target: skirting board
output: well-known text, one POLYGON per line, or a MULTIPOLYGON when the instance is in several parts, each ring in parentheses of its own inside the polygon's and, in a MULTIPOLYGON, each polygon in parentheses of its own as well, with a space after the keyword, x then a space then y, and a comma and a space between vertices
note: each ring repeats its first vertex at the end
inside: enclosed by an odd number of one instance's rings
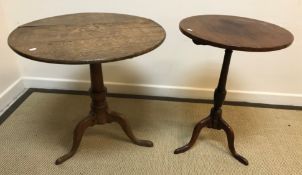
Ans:
POLYGON ((24 92, 25 92, 25 87, 23 83, 23 79, 21 78, 20 78, 13 83, 5 90, 0 94, 0 115, 16 100, 17 100, 20 95, 24 92))
MULTIPOLYGON (((213 95, 214 89, 210 89, 179 86, 152 85, 146 84, 133 84, 127 83, 109 82, 105 82, 108 92, 113 93, 126 94, 145 95, 150 96, 173 97, 181 98, 204 99, 212 99, 213 95)), ((259 103, 281 105, 302 106, 302 94, 277 93, 271 92, 244 91, 235 90, 228 90, 226 100, 231 101, 249 102, 254 103, 259 103)), ((74 90, 88 90, 90 86, 90 81, 81 80, 59 79, 47 78, 27 77, 23 77, 23 81, 25 88, 34 88, 51 89, 74 90)))

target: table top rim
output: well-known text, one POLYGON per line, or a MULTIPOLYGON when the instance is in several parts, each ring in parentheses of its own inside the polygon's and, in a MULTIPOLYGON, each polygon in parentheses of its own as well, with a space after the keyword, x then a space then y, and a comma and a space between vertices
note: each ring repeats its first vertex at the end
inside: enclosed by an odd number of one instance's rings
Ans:
POLYGON ((122 60, 129 59, 145 54, 157 48, 158 47, 165 41, 166 37, 166 32, 165 30, 160 24, 153 20, 149 18, 134 15, 128 14, 119 13, 103 12, 81 12, 79 13, 72 13, 64 14, 37 19, 32 21, 28 22, 16 27, 15 29, 11 31, 7 39, 8 46, 16 53, 19 55, 28 59, 40 62, 58 64, 76 65, 87 64, 92 64, 105 63, 118 61, 122 60), (122 15, 141 19, 152 22, 153 23, 162 29, 163 35, 161 40, 156 44, 154 46, 142 51, 135 54, 131 54, 116 58, 108 59, 100 58, 96 58, 92 60, 82 60, 78 61, 72 60, 74 61, 59 59, 54 59, 52 60, 48 58, 38 57, 28 54, 22 52, 13 47, 9 41, 12 34, 18 30, 19 28, 26 27, 26 25, 34 22, 51 18, 64 16, 73 15, 80 15, 83 14, 105 14, 118 15, 122 15))
POLYGON ((240 51, 253 52, 267 52, 279 50, 286 48, 291 45, 294 41, 294 35, 288 30, 283 27, 280 26, 272 23, 261 20, 246 17, 231 15, 209 14, 206 14, 204 15, 195 15, 188 17, 182 19, 179 23, 179 28, 182 33, 186 36, 192 39, 195 44, 202 45, 209 45, 211 46, 220 48, 225 49, 240 51), (228 45, 221 43, 209 40, 195 36, 189 32, 188 32, 184 29, 183 29, 181 25, 183 21, 190 19, 188 18, 201 17, 206 17, 208 16, 227 17, 232 17, 239 18, 256 21, 274 26, 287 32, 291 38, 291 42, 288 43, 284 45, 281 45, 277 47, 266 47, 258 48, 248 47, 244 47, 228 45))

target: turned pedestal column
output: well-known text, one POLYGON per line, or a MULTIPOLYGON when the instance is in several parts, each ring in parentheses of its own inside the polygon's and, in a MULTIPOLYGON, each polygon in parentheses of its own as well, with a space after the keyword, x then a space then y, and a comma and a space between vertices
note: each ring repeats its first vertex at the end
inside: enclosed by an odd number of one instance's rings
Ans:
POLYGON ((72 148, 71 148, 70 152, 56 160, 56 164, 60 164, 71 157, 75 154, 80 144, 84 131, 89 127, 96 125, 101 125, 114 122, 118 123, 126 134, 134 144, 147 147, 153 147, 153 142, 146 140, 140 140, 135 137, 130 127, 127 123, 126 120, 121 117, 121 115, 116 112, 110 110, 107 103, 106 98, 106 88, 104 85, 102 71, 102 64, 90 64, 91 87, 90 91, 91 101, 91 109, 87 117, 78 123, 74 131, 73 142, 72 148))
POLYGON ((230 150, 233 156, 239 161, 245 165, 248 165, 248 161, 243 157, 236 152, 234 145, 234 133, 232 129, 228 123, 222 118, 222 110, 221 108, 225 99, 227 92, 225 88, 226 86, 228 72, 231 59, 231 56, 233 51, 231 50, 225 50, 225 54, 223 63, 217 88, 215 89, 214 96, 214 106, 213 106, 209 115, 207 118, 203 119, 195 125, 191 139, 188 144, 184 145, 184 146, 177 149, 173 152, 176 154, 182 153, 190 149, 196 141, 203 127, 206 127, 214 129, 219 130, 223 129, 225 132, 227 136, 228 144, 230 150))

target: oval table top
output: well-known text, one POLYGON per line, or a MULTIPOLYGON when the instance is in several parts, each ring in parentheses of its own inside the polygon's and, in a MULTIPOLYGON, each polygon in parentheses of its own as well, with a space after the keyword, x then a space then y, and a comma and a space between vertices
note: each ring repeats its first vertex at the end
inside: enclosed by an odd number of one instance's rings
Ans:
POLYGON ((81 13, 77 14, 71 14, 47 18, 31 22, 20 26, 11 33, 8 39, 8 44, 14 51, 20 55, 33 60, 52 63, 67 64, 87 64, 109 62, 130 58, 149 52, 159 46, 165 40, 165 30, 157 23, 149 19, 130 15, 107 13, 81 13))
POLYGON ((283 28, 273 24, 258 20, 234 16, 214 15, 201 15, 199 16, 194 16, 183 19, 180 23, 180 29, 182 33, 192 39, 195 43, 199 44, 210 45, 226 49, 243 51, 258 52, 270 51, 279 50, 288 47, 292 43, 294 38, 292 34, 287 30, 283 28))

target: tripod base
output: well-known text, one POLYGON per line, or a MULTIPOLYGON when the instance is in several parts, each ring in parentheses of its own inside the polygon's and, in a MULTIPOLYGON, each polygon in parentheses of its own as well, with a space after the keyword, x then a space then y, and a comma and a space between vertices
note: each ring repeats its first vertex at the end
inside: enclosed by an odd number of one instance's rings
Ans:
MULTIPOLYGON (((95 125, 101 125, 106 123, 100 122, 98 121, 97 117, 90 114, 89 116, 78 123, 74 131, 73 142, 72 148, 71 148, 70 152, 64 155, 56 160, 55 164, 58 165, 62 163, 72 157, 76 152, 80 144, 83 135, 86 129, 95 125)), ((126 121, 118 113, 114 112, 107 112, 107 111, 102 114, 105 116, 107 123, 117 122, 121 127, 123 130, 133 143, 140 146, 150 147, 154 146, 152 142, 147 140, 140 140, 135 137, 132 131, 126 121)))
POLYGON ((193 146, 197 139, 202 129, 202 128, 206 127, 219 130, 222 129, 224 130, 227 136, 228 144, 229 149, 234 158, 238 160, 240 162, 245 165, 248 165, 248 160, 246 159, 242 156, 237 153, 234 146, 234 133, 232 129, 229 125, 221 116, 221 110, 215 112, 213 107, 211 114, 206 118, 202 120, 195 125, 191 139, 187 144, 179 148, 174 151, 174 154, 177 154, 185 152, 191 148, 193 146), (219 117, 216 116, 218 115, 219 117))

